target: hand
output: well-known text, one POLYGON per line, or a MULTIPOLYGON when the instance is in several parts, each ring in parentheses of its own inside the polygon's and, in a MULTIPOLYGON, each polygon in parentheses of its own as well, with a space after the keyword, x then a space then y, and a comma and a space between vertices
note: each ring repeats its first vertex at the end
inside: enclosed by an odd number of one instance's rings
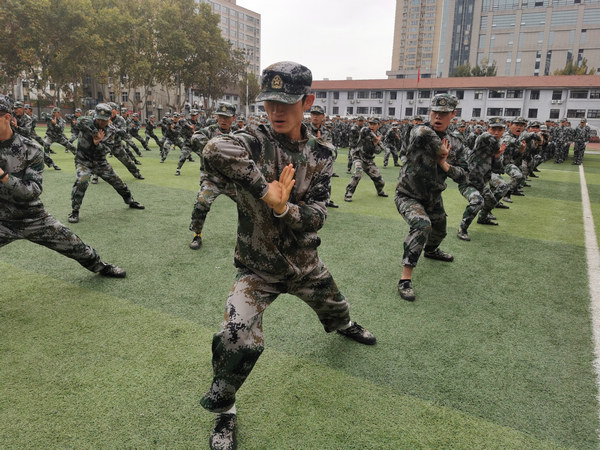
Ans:
POLYGON ((494 156, 497 158, 499 157, 505 152, 506 148, 506 142, 503 142, 500 146, 499 150, 498 150, 494 156))
POLYGON ((12 116, 11 120, 11 124, 12 126, 17 127, 17 121, 16 116, 12 116))
POLYGON ((295 170, 291 164, 283 169, 279 179, 269 183, 269 188, 267 193, 263 199, 267 204, 277 214, 281 214, 285 212, 291 191, 295 183, 293 177, 295 173, 295 170))
POLYGON ((445 162, 449 154, 450 148, 451 150, 451 145, 448 139, 444 139, 443 138, 441 147, 437 150, 438 163, 442 163, 445 162))
POLYGON ((94 145, 98 145, 101 142, 105 135, 104 134, 104 130, 100 129, 93 137, 93 139, 94 145))
POLYGON ((519 150, 520 153, 524 153, 524 152, 526 149, 526 143, 527 142, 523 141, 521 142, 521 146, 519 150))

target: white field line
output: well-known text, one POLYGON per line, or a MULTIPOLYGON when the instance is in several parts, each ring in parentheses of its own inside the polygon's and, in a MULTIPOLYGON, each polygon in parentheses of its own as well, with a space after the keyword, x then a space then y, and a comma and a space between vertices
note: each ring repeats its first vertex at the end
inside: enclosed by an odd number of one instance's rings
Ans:
POLYGON ((598 400, 600 404, 600 253, 596 236, 590 201, 584 171, 582 164, 579 168, 583 211, 583 215, 589 284, 591 303, 590 307, 592 320, 592 333, 594 344, 595 358, 594 363, 597 379, 597 383, 599 391, 598 396, 598 400))

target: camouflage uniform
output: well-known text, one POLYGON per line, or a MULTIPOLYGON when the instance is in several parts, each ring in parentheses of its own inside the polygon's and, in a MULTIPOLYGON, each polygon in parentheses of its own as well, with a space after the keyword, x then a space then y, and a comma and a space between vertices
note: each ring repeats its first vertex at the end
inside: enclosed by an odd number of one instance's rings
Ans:
POLYGON ((446 235, 446 214, 443 203, 442 193, 447 187, 445 181, 448 176, 458 183, 463 183, 466 179, 466 171, 458 166, 451 165, 449 171, 445 173, 439 165, 437 153, 442 145, 442 140, 447 137, 445 133, 437 133, 428 124, 412 128, 407 149, 406 162, 402 165, 395 195, 395 201, 398 211, 411 228, 404 242, 404 249, 402 265, 414 267, 417 263, 422 251, 431 252, 436 250, 446 235))
MULTIPOLYGON (((354 159, 354 154, 356 150, 360 136, 360 132, 363 127, 357 122, 353 125, 351 127, 349 131, 349 145, 348 160, 347 173, 350 173, 354 159)), ((363 117, 359 117, 358 121, 364 121, 363 117)))
POLYGON ((160 149, 162 148, 162 144, 157 136, 154 132, 154 129, 157 127, 151 119, 155 117, 153 116, 149 117, 151 118, 146 119, 146 123, 145 132, 146 137, 145 141, 147 146, 150 139, 150 138, 154 139, 155 142, 159 148, 160 149))
MULTIPOLYGON (((126 204, 135 209, 144 209, 139 203, 135 202, 129 189, 111 166, 106 159, 106 154, 110 152, 110 148, 106 142, 111 138, 105 135, 104 139, 96 145, 93 140, 100 128, 95 119, 85 118, 80 123, 80 132, 77 149, 75 156, 76 178, 72 190, 71 198, 73 211, 69 219, 70 222, 78 222, 79 211, 92 174, 100 177, 112 186, 121 196, 126 204)), ((104 104, 99 104, 97 108, 101 107, 104 104)))
POLYGON ((566 160, 568 156, 571 139, 571 129, 568 125, 566 119, 562 119, 559 127, 556 132, 556 142, 555 159, 555 163, 562 163, 566 160))
MULTIPOLYGON (((64 146, 67 151, 75 152, 75 148, 72 143, 70 143, 64 133, 66 123, 63 118, 59 116, 55 118, 49 115, 46 119, 47 128, 44 140, 44 149, 48 154, 50 151, 51 144, 56 142, 64 146)), ((60 112, 56 107, 52 112, 60 112)))
POLYGON ((180 141, 180 127, 177 122, 172 119, 167 118, 164 124, 163 129, 163 138, 161 150, 161 158, 160 162, 164 163, 172 146, 178 146, 181 150, 183 145, 180 141))
POLYGON ((586 144, 590 141, 590 127, 586 125, 586 121, 582 120, 579 126, 574 129, 574 138, 573 136, 574 144, 574 149, 573 164, 580 165, 582 162, 586 148, 586 144))
MULTIPOLYGON (((223 176, 213 169, 207 161, 205 157, 201 157, 200 184, 200 188, 192 213, 192 218, 189 229, 199 235, 201 235, 204 223, 212 205, 218 196, 222 194, 226 195, 235 202, 236 200, 236 190, 235 186, 231 180, 223 176)), ((192 145, 196 153, 201 154, 209 140, 218 136, 231 134, 230 132, 222 129, 217 125, 211 125, 194 133, 191 139, 192 145)))
POLYGON ((401 142, 400 131, 398 126, 393 126, 385 135, 383 140, 385 144, 385 153, 383 163, 383 167, 387 167, 390 154, 391 154, 394 162, 394 167, 399 167, 400 165, 398 161, 400 146, 401 148, 401 142))
POLYGON ((128 133, 128 128, 127 121, 120 115, 116 113, 111 120, 115 131, 114 144, 112 147, 113 155, 120 159, 125 159, 122 154, 124 154, 136 164, 141 164, 128 147, 128 145, 132 146, 140 157, 141 155, 139 149, 133 143, 131 137, 128 133), (131 144, 128 142, 131 141, 131 144))
MULTIPOLYGON (((176 175, 179 175, 181 167, 190 156, 193 151, 201 157, 202 148, 196 147, 193 146, 191 140, 195 130, 199 125, 197 121, 192 118, 188 119, 182 119, 177 123, 180 125, 181 135, 183 138, 183 144, 181 148, 181 152, 177 167, 176 175)), ((197 111, 193 111, 193 116, 197 115, 197 111)))
MULTIPOLYGON (((131 137, 137 139, 141 144, 146 151, 150 151, 145 139, 140 136, 139 132, 141 125, 139 120, 139 116, 136 112, 135 114, 133 114, 131 119, 128 123, 128 132, 131 137)), ((133 139, 130 140, 133 142, 133 139)))
MULTIPOLYGON (((34 136, 38 138, 36 142, 40 143, 43 147, 44 143, 33 131, 35 126, 32 119, 29 115, 24 113, 20 116, 15 115, 17 122, 16 127, 14 131, 19 134, 29 139, 34 139, 34 136)), ((62 170, 55 163, 52 159, 49 154, 44 151, 43 153, 44 162, 48 167, 52 167, 56 170, 62 170)), ((16 102, 15 108, 16 110, 18 104, 16 102)))
POLYGON ((374 132, 368 127, 363 127, 360 132, 357 146, 353 154, 354 162, 354 170, 352 178, 346 188, 344 201, 351 201, 353 195, 364 171, 370 177, 374 184, 378 195, 380 196, 387 197, 383 190, 385 183, 374 161, 375 155, 380 153, 386 149, 380 141, 376 145, 373 141, 382 135, 378 131, 374 132))
MULTIPOLYGON (((18 239, 25 239, 58 252, 74 260, 92 272, 102 272, 107 265, 101 261, 100 257, 94 249, 86 244, 75 234, 46 211, 39 197, 42 192, 43 152, 34 142, 16 132, 11 138, 0 142, 0 167, 9 175, 6 184, 0 183, 0 248, 18 239)), ((4 98, 0 98, 0 111, 7 111, 8 104, 4 98)))

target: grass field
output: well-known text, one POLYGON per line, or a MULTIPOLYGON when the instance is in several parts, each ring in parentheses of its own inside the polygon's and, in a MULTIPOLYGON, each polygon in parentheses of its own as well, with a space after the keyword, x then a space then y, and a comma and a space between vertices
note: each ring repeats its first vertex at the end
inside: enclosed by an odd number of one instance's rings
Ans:
MULTIPOLYGON (((444 197, 448 214, 448 235, 441 247, 456 256, 453 264, 421 259, 413 277, 418 300, 413 305, 400 299, 396 289, 407 226, 395 209, 393 198, 397 168, 382 169, 390 198, 377 198, 371 180, 363 178, 350 205, 341 201, 349 176, 345 174, 345 154, 342 150, 336 166, 332 197, 341 208, 331 210, 323 231, 320 255, 351 302, 353 318, 376 334, 379 344, 370 348, 324 332, 311 310, 295 297, 283 295, 266 311, 264 323, 266 349, 238 396, 239 448, 268 449, 524 448, 598 448, 598 408, 579 176, 577 165, 546 163, 524 197, 515 197, 510 210, 495 210, 500 227, 471 226, 471 242, 459 241, 455 234, 466 203, 451 181, 444 197)), ((207 219, 201 251, 187 248, 193 234, 187 229, 198 185, 198 162, 184 164, 182 177, 173 176, 179 151, 172 152, 165 164, 160 164, 156 147, 141 158, 144 181, 135 180, 115 158, 109 160, 147 210, 129 210, 112 188, 104 182, 89 187, 81 211, 81 222, 70 227, 107 260, 128 269, 125 280, 106 279, 88 272, 73 261, 29 242, 19 241, 0 249, 0 448, 206 448, 213 418, 197 402, 211 381, 210 342, 222 319, 224 304, 235 273, 232 262, 237 216, 234 203, 224 196, 218 199, 207 219)), ((70 192, 75 176, 72 156, 56 145, 54 158, 63 171, 45 171, 43 201, 50 212, 65 224, 70 208, 70 192)), ((588 154, 584 162, 597 235, 600 231, 600 155, 588 154)))

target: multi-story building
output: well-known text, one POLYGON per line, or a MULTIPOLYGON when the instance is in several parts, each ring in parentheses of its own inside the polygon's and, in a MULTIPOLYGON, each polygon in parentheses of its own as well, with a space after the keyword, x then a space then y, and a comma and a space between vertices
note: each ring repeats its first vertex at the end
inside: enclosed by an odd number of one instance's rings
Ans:
POLYGON ((427 116, 431 97, 439 93, 450 93, 457 96, 459 100, 457 115, 465 119, 488 119, 494 116, 509 118, 520 116, 533 120, 559 119, 566 117, 574 123, 585 117, 593 127, 600 127, 600 76, 574 76, 479 77, 445 78, 409 79, 355 80, 313 80, 312 90, 316 97, 315 104, 322 106, 328 115, 354 116, 360 115, 401 118, 416 115, 427 116))
POLYGON ((600 71, 600 0, 445 0, 437 3, 429 0, 413 1, 397 0, 392 67, 387 73, 389 78, 415 78, 420 68, 421 78, 452 76, 457 67, 468 63, 473 67, 485 61, 496 64, 497 76, 535 76, 552 75, 556 69, 563 69, 569 60, 579 64, 586 57, 589 67, 600 71), (434 30, 430 29, 433 20, 436 24, 434 30), (430 53, 435 59, 429 62, 430 53), (430 52, 430 42, 435 46, 430 52))

